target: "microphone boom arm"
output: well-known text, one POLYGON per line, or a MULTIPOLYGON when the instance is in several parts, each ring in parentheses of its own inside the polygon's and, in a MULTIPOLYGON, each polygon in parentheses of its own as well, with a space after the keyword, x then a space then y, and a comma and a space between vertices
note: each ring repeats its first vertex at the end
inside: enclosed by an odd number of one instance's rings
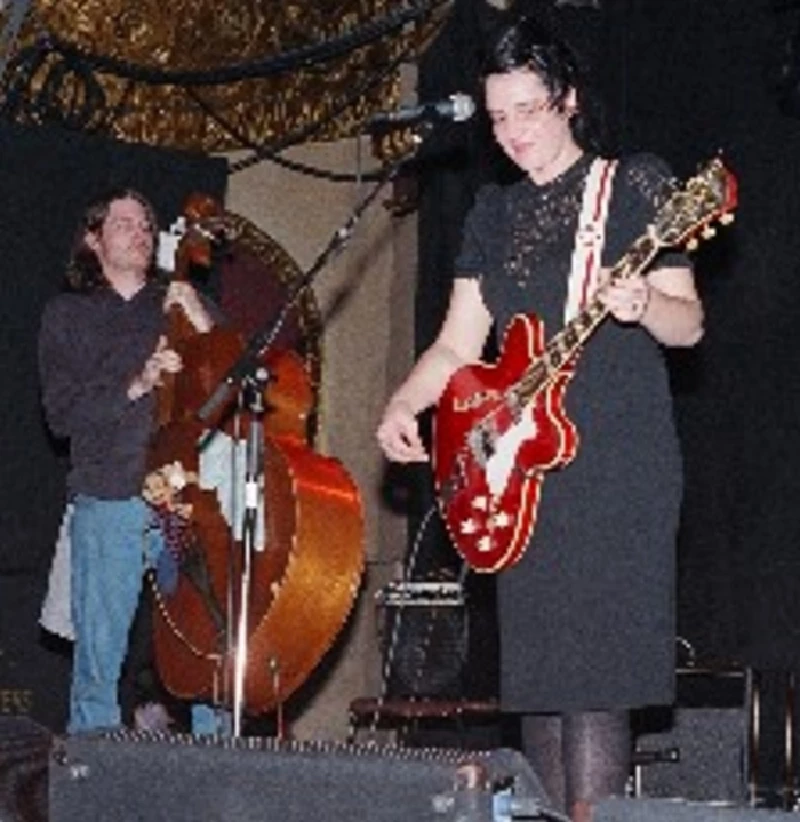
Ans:
POLYGON ((282 309, 271 325, 255 333, 248 341, 243 352, 223 377, 197 412, 199 421, 207 422, 228 399, 238 386, 252 377, 261 365, 260 358, 274 343, 290 312, 294 308, 304 291, 311 286, 316 276, 333 255, 341 251, 349 240, 358 221, 383 189, 397 174, 402 166, 418 151, 420 141, 416 141, 408 151, 384 166, 372 190, 358 203, 345 223, 331 237, 323 250, 308 270, 293 285, 282 309))

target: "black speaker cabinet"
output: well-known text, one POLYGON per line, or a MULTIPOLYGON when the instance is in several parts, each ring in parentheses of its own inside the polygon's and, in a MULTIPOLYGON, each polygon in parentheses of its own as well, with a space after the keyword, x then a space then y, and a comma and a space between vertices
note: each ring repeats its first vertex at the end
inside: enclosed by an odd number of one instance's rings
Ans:
POLYGON ((674 710, 672 726, 667 732, 641 736, 637 742, 637 759, 643 763, 636 768, 637 796, 656 798, 678 797, 698 801, 716 801, 743 802, 747 800, 748 786, 746 776, 747 744, 746 717, 742 709, 693 708, 674 710))
POLYGON ((52 736, 46 729, 24 716, 0 716, 0 821, 5 822, 47 822, 47 790, 48 760, 52 736))
POLYGON ((322 820, 326 822, 421 822, 492 821, 498 797, 532 815, 547 804, 539 781, 521 754, 506 749, 476 754, 439 748, 426 750, 344 745, 337 743, 282 743, 264 738, 217 741, 191 737, 124 733, 104 736, 74 737, 56 741, 49 760, 50 822, 116 822, 120 820, 230 822, 262 822, 269 819, 291 822, 322 820))
POLYGON ((678 706, 674 709, 649 712, 649 727, 636 739, 635 764, 635 793, 637 797, 658 798, 678 798, 701 802, 745 803, 749 800, 750 702, 751 691, 749 673, 744 671, 725 672, 691 671, 678 674, 678 706))
POLYGON ((692 802, 683 800, 651 799, 608 799, 597 804, 594 809, 593 822, 790 822, 796 816, 782 811, 773 811, 732 805, 692 802))

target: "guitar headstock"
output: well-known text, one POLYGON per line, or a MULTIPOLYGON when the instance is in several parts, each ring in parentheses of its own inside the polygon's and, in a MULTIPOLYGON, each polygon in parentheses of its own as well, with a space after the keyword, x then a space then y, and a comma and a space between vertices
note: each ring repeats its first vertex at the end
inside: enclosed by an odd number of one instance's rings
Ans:
POLYGON ((727 224, 733 221, 733 211, 737 204, 737 182, 732 173, 725 167, 720 159, 715 158, 703 166, 680 190, 676 191, 660 209, 651 227, 651 235, 658 244, 665 247, 672 247, 685 244, 689 251, 697 247, 698 235, 705 240, 715 235, 714 222, 727 224))

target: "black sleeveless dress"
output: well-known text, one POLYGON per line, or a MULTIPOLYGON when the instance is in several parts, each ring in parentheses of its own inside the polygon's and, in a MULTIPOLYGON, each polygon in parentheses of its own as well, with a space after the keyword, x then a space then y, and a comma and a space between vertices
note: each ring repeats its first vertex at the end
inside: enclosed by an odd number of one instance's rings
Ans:
MULTIPOLYGON (((619 709, 672 702, 674 681, 674 560, 682 481, 682 474, 667 372, 659 344, 639 325, 625 326, 608 317, 588 342, 566 394, 566 411, 578 428, 580 442, 574 462, 545 476, 535 532, 521 562, 497 576, 501 646, 501 702, 507 711, 552 712, 619 709)), ((558 178, 540 187, 527 178, 508 187, 488 186, 481 189, 465 223, 462 250, 457 261, 457 277, 479 277, 483 299, 493 316, 500 336, 514 313, 533 312, 544 322, 547 338, 562 327, 571 258, 586 177, 593 157, 585 155, 558 178)), ((642 154, 621 160, 617 169, 606 230, 603 265, 614 264, 643 232, 670 191, 670 172, 659 158, 642 154)), ((689 265, 683 254, 661 253, 653 266, 689 265)))

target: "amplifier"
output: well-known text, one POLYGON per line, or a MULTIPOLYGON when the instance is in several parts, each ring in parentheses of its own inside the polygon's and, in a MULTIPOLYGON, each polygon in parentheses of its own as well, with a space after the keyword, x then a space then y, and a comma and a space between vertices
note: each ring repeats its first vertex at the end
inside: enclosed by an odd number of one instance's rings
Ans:
POLYGON ((781 811, 774 811, 716 803, 705 803, 680 800, 654 799, 610 799, 600 802, 593 810, 593 822, 792 822, 793 816, 781 811))
POLYGON ((664 798, 677 797, 690 800, 740 803, 748 800, 751 792, 752 675, 749 670, 721 670, 691 668, 678 670, 676 707, 672 709, 655 709, 642 712, 634 753, 634 795, 638 797, 664 798))

